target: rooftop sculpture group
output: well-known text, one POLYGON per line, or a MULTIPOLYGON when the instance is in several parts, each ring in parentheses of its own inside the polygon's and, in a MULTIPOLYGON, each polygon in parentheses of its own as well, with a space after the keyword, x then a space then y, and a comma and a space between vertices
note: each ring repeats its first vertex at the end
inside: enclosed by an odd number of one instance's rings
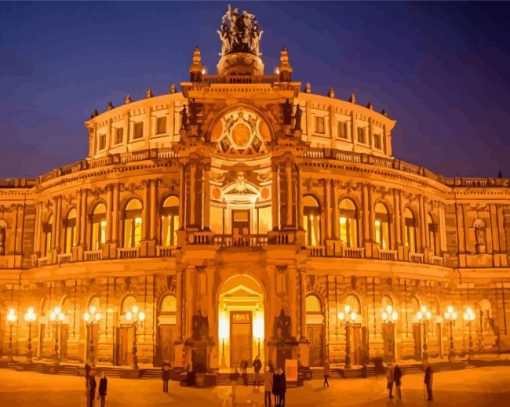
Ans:
POLYGON ((232 10, 228 4, 228 10, 222 18, 221 28, 217 32, 222 43, 222 49, 220 56, 236 52, 245 52, 260 56, 260 40, 263 33, 260 29, 255 15, 243 10, 241 15, 237 7, 232 10))

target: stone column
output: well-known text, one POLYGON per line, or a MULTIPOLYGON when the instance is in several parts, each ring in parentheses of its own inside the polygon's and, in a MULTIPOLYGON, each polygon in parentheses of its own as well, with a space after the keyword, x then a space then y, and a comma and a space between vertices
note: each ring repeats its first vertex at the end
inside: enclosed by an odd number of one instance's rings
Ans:
POLYGON ((196 221, 196 166, 193 162, 190 169, 190 195, 189 193, 190 203, 189 207, 190 209, 189 218, 189 222, 188 226, 194 226, 196 221))
POLYGON ((420 231, 421 251, 423 254, 427 248, 427 244, 426 221, 426 214, 424 200, 424 196, 420 194, 419 199, 419 224, 418 226, 420 231))
POLYGON ((278 168, 279 168, 278 164, 273 162, 272 167, 272 207, 273 225, 273 229, 280 229, 280 206, 279 185, 279 173, 278 168))
POLYGON ((112 243, 112 247, 115 248, 118 243, 119 239, 119 221, 120 221, 119 217, 120 195, 120 186, 117 182, 113 187, 112 218, 112 235, 111 239, 112 243))
POLYGON ((322 223, 324 224, 324 231, 323 236, 324 234, 325 239, 331 239, 331 219, 330 215, 331 189, 330 180, 324 178, 324 196, 323 203, 324 209, 323 216, 324 218, 322 223))
POLYGON ((84 189, 81 194, 81 207, 82 207, 81 211, 80 224, 81 222, 80 239, 80 245, 86 250, 87 246, 86 237, 86 231, 88 222, 87 215, 87 204, 88 190, 84 189))
POLYGON ((368 185, 363 183, 362 188, 362 194, 363 208, 362 212, 363 228, 363 239, 366 248, 367 243, 371 243, 372 242, 370 234, 370 224, 369 226, 370 218, 370 209, 369 200, 368 185))
POLYGON ((335 241, 340 239, 339 232, 339 194, 337 188, 335 188, 335 180, 331 180, 332 185, 332 197, 333 195, 332 204, 332 237, 335 241))
POLYGON ((290 160, 285 163, 286 175, 287 183, 286 187, 287 191, 287 206, 286 225, 290 227, 292 226, 292 209, 293 205, 292 194, 292 163, 290 160))
POLYGON ((107 191, 106 214, 106 220, 107 224, 106 231, 106 239, 107 243, 110 243, 112 239, 112 222, 113 200, 113 185, 111 184, 107 186, 107 191))
POLYGON ((34 232, 34 253, 37 254, 40 252, 40 235, 42 227, 42 210, 41 203, 37 202, 35 203, 35 207, 36 213, 35 211, 34 232))
POLYGON ((204 168, 203 171, 203 186, 202 190, 203 196, 202 217, 202 221, 203 229, 210 229, 210 194, 209 175, 209 171, 204 168))
POLYGON ((159 203, 157 197, 158 179, 153 179, 150 185, 150 240, 155 241, 157 240, 158 218, 158 213, 159 203))

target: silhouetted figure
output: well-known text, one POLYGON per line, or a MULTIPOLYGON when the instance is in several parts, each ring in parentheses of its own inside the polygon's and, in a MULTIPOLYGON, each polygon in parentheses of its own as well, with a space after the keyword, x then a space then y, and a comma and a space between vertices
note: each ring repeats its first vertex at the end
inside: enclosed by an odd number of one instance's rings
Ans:
POLYGON ((85 380, 86 388, 88 388, 89 383, 89 379, 90 375, 91 367, 87 362, 85 365, 85 380))
POLYGON ((94 403, 96 387, 96 381, 94 376, 90 375, 89 377, 87 391, 87 406, 90 407, 94 407, 94 403))
POLYGON ((432 394, 432 393, 433 371, 431 366, 429 362, 425 370, 424 381, 424 382, 426 386, 427 394, 427 400, 431 401, 433 399, 432 394))
POLYGON ((164 392, 168 393, 168 383, 170 379, 170 363, 166 361, 163 363, 162 370, 163 389, 163 393, 164 392))
POLYGON ((284 372, 280 369, 279 389, 279 398, 280 404, 279 402, 279 407, 285 407, 286 384, 286 376, 284 372))
POLYGON ((393 390, 394 378, 394 369, 392 365, 388 365, 387 367, 386 374, 387 384, 387 388, 389 392, 389 398, 392 399, 393 399, 393 393, 392 395, 393 390))
POLYGON ((257 355, 252 364, 254 371, 254 388, 256 388, 258 390, 260 383, 260 376, 259 378, 260 371, 262 367, 262 364, 258 355, 257 355))
POLYGON ((105 403, 107 392, 107 379, 105 374, 104 371, 101 374, 99 382, 98 395, 98 400, 101 400, 101 407, 105 407, 105 403))
POLYGON ((244 386, 248 386, 248 375, 247 371, 248 363, 246 360, 242 360, 244 361, 241 361, 241 373, 243 381, 244 386))
POLYGON ((273 376, 272 393, 274 396, 275 403, 275 407, 279 407, 279 396, 280 378, 279 369, 278 369, 274 372, 273 376))
POLYGON ((402 397, 401 394, 401 383, 402 375, 403 375, 402 371, 398 365, 399 364, 395 364, 394 369, 394 381, 396 389, 396 390, 397 397, 400 401, 402 397))
POLYGON ((271 393, 273 389, 273 372, 269 365, 267 366, 265 370, 264 377, 264 403, 265 407, 271 407, 271 393))
POLYGON ((324 373, 323 371, 324 379, 323 386, 324 388, 327 387, 329 388, 329 382, 328 380, 330 376, 330 366, 329 361, 326 361, 324 365, 324 373))

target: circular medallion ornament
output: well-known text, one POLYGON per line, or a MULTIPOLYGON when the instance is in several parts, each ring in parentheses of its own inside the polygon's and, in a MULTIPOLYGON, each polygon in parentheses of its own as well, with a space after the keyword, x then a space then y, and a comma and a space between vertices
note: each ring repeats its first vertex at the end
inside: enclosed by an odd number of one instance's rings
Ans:
POLYGON ((237 148, 246 148, 251 140, 251 132, 247 125, 241 122, 235 125, 232 130, 232 140, 237 148))

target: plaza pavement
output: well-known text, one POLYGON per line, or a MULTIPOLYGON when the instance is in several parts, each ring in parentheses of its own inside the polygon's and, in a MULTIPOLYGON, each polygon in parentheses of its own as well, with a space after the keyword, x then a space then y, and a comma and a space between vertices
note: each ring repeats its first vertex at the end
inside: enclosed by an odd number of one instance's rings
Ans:
MULTIPOLYGON (((387 399, 384 377, 364 379, 342 379, 330 380, 330 389, 322 389, 322 381, 318 380, 307 382, 300 388, 287 390, 287 406, 363 406, 370 407, 383 406, 387 407, 400 406, 458 406, 467 407, 490 406, 510 406, 510 367, 484 367, 473 369, 435 373, 434 378, 434 402, 426 402, 422 374, 406 375, 403 379, 403 398, 401 402, 387 399)), ((21 372, 0 368, 0 407, 62 407, 86 406, 86 401, 83 377, 46 375, 32 372, 21 372)), ((162 393, 160 380, 135 380, 111 378, 109 381, 107 403, 107 407, 152 406, 203 406, 207 407, 220 406, 230 406, 231 387, 221 387, 202 389, 180 387, 177 382, 171 382, 169 394, 162 393)), ((259 406, 263 406, 263 390, 255 393, 251 387, 237 386, 238 401, 252 400, 259 406)))

